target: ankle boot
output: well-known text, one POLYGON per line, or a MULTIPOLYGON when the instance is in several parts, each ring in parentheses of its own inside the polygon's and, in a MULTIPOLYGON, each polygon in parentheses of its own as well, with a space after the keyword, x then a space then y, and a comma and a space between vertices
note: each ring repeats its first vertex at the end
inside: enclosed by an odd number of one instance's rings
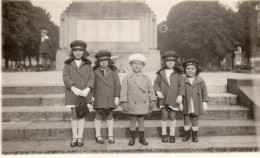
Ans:
POLYGON ((135 136, 136 132, 134 131, 130 131, 130 136, 129 145, 134 145, 135 143, 135 136))
POLYGON ((190 134, 190 130, 186 131, 184 131, 184 134, 183 141, 186 142, 189 140, 190 134))
POLYGON ((197 131, 193 131, 192 129, 192 141, 194 142, 198 142, 197 131))
POLYGON ((139 137, 139 142, 144 145, 148 145, 148 142, 145 140, 144 135, 144 131, 139 131, 140 136, 139 137))

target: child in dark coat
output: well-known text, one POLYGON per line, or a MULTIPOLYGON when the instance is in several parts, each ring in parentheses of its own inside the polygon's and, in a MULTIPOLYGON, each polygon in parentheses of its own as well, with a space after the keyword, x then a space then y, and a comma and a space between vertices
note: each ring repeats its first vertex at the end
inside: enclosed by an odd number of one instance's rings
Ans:
POLYGON ((85 100, 89 107, 92 100, 89 91, 93 88, 94 84, 94 75, 93 70, 91 66, 91 61, 86 58, 89 54, 86 50, 87 44, 83 41, 77 40, 70 43, 71 50, 72 52, 69 59, 65 61, 65 65, 63 71, 63 80, 66 88, 65 95, 65 106, 70 107, 72 116, 71 120, 72 128, 72 136, 71 147, 79 146, 79 147, 83 146, 83 133, 85 121, 85 117, 78 118, 76 112, 76 108, 81 100, 85 100))
POLYGON ((167 51, 169 52, 165 52, 163 56, 164 64, 163 68, 161 69, 157 72, 157 76, 154 82, 154 89, 157 95, 158 99, 158 103, 161 109, 161 113, 162 133, 162 142, 166 143, 169 141, 170 143, 174 143, 175 141, 176 113, 179 111, 179 104, 182 103, 182 99, 184 95, 184 78, 183 78, 181 66, 178 61, 179 57, 179 56, 176 52, 172 51, 167 51), (170 140, 168 140, 166 128, 167 128, 167 122, 169 116, 170 122, 170 140))
POLYGON ((194 142, 198 142, 197 132, 198 130, 198 115, 202 114, 203 113, 207 110, 207 105, 208 99, 207 88, 205 82, 199 75, 201 71, 201 69, 197 60, 193 59, 190 59, 183 63, 183 65, 185 72, 185 96, 183 100, 183 108, 184 120, 184 136, 183 141, 186 141, 185 142, 189 140, 190 132, 190 123, 192 126, 192 141, 194 142))
POLYGON ((144 123, 144 116, 152 111, 152 110, 156 105, 156 96, 155 96, 151 81, 148 76, 143 73, 142 70, 146 63, 146 57, 141 54, 134 54, 129 57, 129 62, 132 68, 132 72, 125 76, 122 82, 122 86, 120 94, 120 100, 122 104, 122 108, 125 113, 129 114, 130 122, 130 135, 131 137, 129 141, 129 145, 134 145, 135 143, 136 127, 136 122, 138 121, 139 138, 139 142, 143 144, 144 145, 148 145, 148 143, 144 137, 145 126, 144 123))
POLYGON ((111 59, 111 53, 105 50, 103 50, 96 53, 95 57, 97 60, 95 64, 94 70, 95 78, 95 82, 93 91, 94 95, 94 108, 96 111, 95 125, 96 135, 96 142, 100 144, 103 144, 104 142, 102 138, 100 133, 101 125, 101 121, 103 116, 106 117, 108 126, 108 133, 109 143, 115 143, 115 141, 113 135, 113 119, 112 110, 116 108, 117 107, 119 103, 120 89, 121 88, 120 81, 117 69, 118 68, 113 65, 113 61, 111 59))

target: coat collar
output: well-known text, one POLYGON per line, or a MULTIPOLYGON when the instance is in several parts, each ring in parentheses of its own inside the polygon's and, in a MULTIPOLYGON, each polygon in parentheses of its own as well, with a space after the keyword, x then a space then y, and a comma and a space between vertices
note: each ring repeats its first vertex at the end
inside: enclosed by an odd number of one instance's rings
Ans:
MULTIPOLYGON (((167 78, 166 73, 164 68, 163 70, 162 70, 159 72, 162 77, 167 84, 169 87, 170 85, 170 84, 167 78)), ((171 75, 176 73, 174 70, 171 75)))
POLYGON ((100 69, 98 67, 95 71, 98 77, 100 77, 106 84, 106 78, 107 80, 108 76, 110 76, 112 72, 112 71, 108 66, 106 74, 107 75, 103 76, 100 69))
POLYGON ((184 79, 185 77, 184 82, 190 84, 192 86, 193 86, 203 81, 203 79, 199 76, 195 76, 195 78, 193 82, 194 83, 190 83, 190 82, 189 78, 185 75, 184 79))
MULTIPOLYGON (((133 78, 133 80, 136 85, 144 91, 146 92, 147 90, 145 86, 147 84, 143 83, 147 81, 145 79, 140 82, 136 80, 137 79, 133 77, 137 76, 137 74, 132 71, 129 76, 131 78, 133 78)), ((140 75, 145 78, 148 76, 142 72, 141 71, 140 75)))

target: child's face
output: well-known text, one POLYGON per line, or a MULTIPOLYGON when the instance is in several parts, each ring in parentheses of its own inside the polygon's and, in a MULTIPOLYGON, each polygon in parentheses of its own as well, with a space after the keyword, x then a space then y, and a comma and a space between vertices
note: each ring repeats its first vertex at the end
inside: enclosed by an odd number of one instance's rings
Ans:
POLYGON ((141 72, 142 68, 144 67, 144 63, 140 61, 133 61, 131 64, 133 71, 137 73, 140 72, 141 72))
POLYGON ((83 55, 84 51, 82 50, 73 50, 73 55, 74 55, 76 59, 81 59, 83 55))
POLYGON ((47 34, 45 32, 41 32, 41 37, 43 37, 47 34))
POLYGON ((188 77, 194 77, 196 73, 196 67, 193 65, 188 65, 186 68, 186 73, 188 77))
POLYGON ((108 60, 101 60, 100 63, 100 67, 105 69, 106 68, 108 67, 108 60))
POLYGON ((166 67, 171 69, 172 68, 175 66, 175 61, 171 60, 169 60, 164 63, 166 63, 166 67))

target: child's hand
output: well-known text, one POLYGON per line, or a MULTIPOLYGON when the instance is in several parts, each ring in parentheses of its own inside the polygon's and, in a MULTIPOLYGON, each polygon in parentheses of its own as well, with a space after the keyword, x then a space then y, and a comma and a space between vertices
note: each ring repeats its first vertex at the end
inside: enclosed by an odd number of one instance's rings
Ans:
POLYGON ((82 92, 81 90, 73 86, 72 85, 71 90, 75 95, 80 96, 82 92))
POLYGON ((93 103, 94 101, 94 97, 92 97, 93 103))
POLYGON ((93 111, 93 106, 91 104, 87 104, 87 106, 89 110, 89 111, 93 111))
POLYGON ((204 111, 207 111, 207 105, 208 107, 207 102, 203 102, 203 107, 204 111))
POLYGON ((122 102, 121 104, 123 112, 127 112, 128 110, 127 105, 128 107, 128 103, 126 102, 122 102))
POLYGON ((151 101, 151 109, 154 109, 156 106, 156 101, 151 101))
POLYGON ((181 95, 179 95, 176 100, 177 105, 178 104, 182 103, 183 96, 181 95))
POLYGON ((119 104, 119 97, 115 97, 115 98, 114 102, 117 107, 119 104))
POLYGON ((183 109, 183 104, 181 102, 179 105, 179 109, 182 113, 183 109))
POLYGON ((86 97, 87 97, 88 94, 90 90, 90 88, 88 87, 81 92, 81 96, 86 97))
POLYGON ((159 99, 160 98, 164 98, 163 94, 159 91, 156 91, 156 93, 159 99))

